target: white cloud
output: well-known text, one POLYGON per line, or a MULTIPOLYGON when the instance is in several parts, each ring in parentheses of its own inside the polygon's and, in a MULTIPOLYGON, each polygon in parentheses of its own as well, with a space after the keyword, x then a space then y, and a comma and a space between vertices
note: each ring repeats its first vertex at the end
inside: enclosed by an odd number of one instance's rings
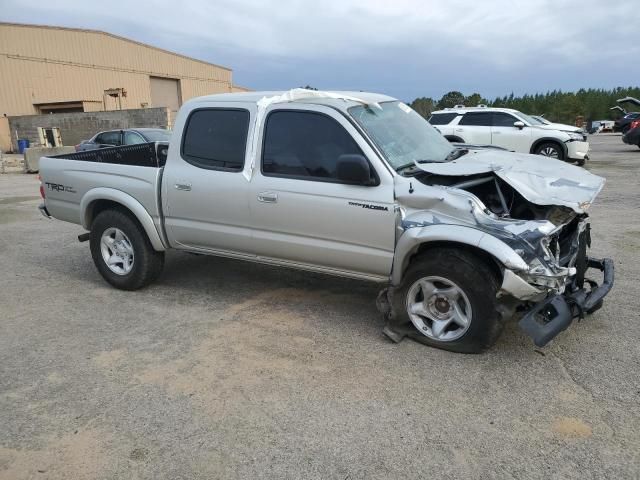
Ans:
POLYGON ((260 89, 310 83, 322 86, 345 86, 392 90, 401 95, 416 94, 430 88, 436 90, 457 88, 500 94, 515 91, 638 83, 635 78, 611 78, 610 72, 630 72, 640 54, 640 45, 629 33, 629 3, 588 0, 354 0, 312 2, 299 0, 260 1, 256 0, 187 0, 171 2, 113 0, 97 3, 80 0, 59 0, 49 4, 34 0, 4 0, 0 15, 6 20, 100 29, 233 67, 242 82, 260 89), (387 68, 396 68, 395 76, 388 73, 387 68))
MULTIPOLYGON (((627 24, 628 6, 593 0, 566 1, 498 0, 485 1, 471 0, 424 1, 414 0, 362 0, 313 2, 298 0, 282 0, 269 3, 255 0, 187 0, 180 3, 112 0, 106 3, 66 0, 59 0, 50 5, 57 13, 64 13, 74 24, 78 18, 111 30, 122 20, 162 32, 185 37, 197 37, 203 41, 267 55, 302 57, 356 56, 374 52, 376 48, 406 47, 415 51, 422 47, 484 57, 486 61, 501 65, 517 64, 547 53, 573 63, 604 53, 606 45, 624 45, 628 34, 621 26, 627 24)), ((4 7, 4 15, 11 17, 16 11, 29 12, 29 17, 41 22, 45 19, 47 6, 36 0, 23 0, 4 7)), ((627 47, 638 52, 637 42, 631 42, 627 47)))

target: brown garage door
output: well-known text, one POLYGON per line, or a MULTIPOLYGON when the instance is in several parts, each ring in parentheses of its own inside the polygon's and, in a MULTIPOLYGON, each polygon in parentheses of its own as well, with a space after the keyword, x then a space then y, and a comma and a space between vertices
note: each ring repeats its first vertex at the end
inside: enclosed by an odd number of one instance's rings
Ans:
POLYGON ((179 86, 179 81, 175 79, 171 79, 155 77, 150 77, 150 84, 152 107, 167 107, 172 111, 177 111, 181 105, 179 86))

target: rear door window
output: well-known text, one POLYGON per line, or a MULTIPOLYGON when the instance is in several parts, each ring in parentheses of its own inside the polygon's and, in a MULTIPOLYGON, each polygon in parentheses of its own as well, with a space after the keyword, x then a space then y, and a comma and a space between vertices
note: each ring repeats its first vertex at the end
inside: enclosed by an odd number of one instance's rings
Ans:
POLYGON ((465 114, 461 120, 459 121, 459 125, 474 126, 492 126, 491 112, 471 112, 465 114))
POLYGON ((117 146, 121 145, 121 131, 110 131, 108 132, 104 132, 97 137, 96 143, 100 144, 117 146))
POLYGON ((242 109, 200 109, 192 112, 187 121, 183 136, 181 152, 184 160, 200 168, 238 171, 242 170, 244 164, 249 122, 249 111, 242 109))
POLYGON ((146 143, 146 141, 141 135, 136 132, 126 131, 124 134, 124 144, 127 145, 132 145, 137 144, 146 143))
POLYGON ((456 113, 440 113, 436 114, 432 114, 428 121, 432 125, 446 125, 450 123, 457 115, 456 113))

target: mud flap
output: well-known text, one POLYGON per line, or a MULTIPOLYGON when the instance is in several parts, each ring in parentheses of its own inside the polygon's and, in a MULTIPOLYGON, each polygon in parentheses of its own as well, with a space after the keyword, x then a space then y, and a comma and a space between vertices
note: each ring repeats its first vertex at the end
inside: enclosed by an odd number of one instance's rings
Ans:
POLYGON ((376 302, 376 306, 386 320, 386 324, 382 331, 389 339, 395 343, 400 343, 406 336, 421 343, 425 343, 426 337, 416 330, 413 324, 409 321, 401 323, 395 314, 393 307, 393 301, 394 287, 387 287, 379 292, 376 302))

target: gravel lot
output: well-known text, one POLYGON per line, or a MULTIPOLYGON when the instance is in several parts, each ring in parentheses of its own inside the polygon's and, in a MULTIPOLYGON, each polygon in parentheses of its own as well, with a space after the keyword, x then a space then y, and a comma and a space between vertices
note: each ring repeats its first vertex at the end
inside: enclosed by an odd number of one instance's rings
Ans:
POLYGON ((511 323, 497 345, 487 354, 472 356, 442 352, 407 340, 395 345, 382 336, 382 319, 375 309, 376 285, 216 258, 170 253, 160 281, 143 291, 130 293, 112 289, 97 275, 86 244, 75 241, 81 227, 40 217, 37 176, 0 174, 0 478, 97 478, 101 479, 284 478, 362 479, 385 478, 541 478, 640 478, 640 188, 640 149, 623 145, 618 135, 593 136, 590 169, 609 181, 593 208, 593 254, 616 258, 616 285, 600 312, 573 326, 545 349, 538 349, 511 323))

